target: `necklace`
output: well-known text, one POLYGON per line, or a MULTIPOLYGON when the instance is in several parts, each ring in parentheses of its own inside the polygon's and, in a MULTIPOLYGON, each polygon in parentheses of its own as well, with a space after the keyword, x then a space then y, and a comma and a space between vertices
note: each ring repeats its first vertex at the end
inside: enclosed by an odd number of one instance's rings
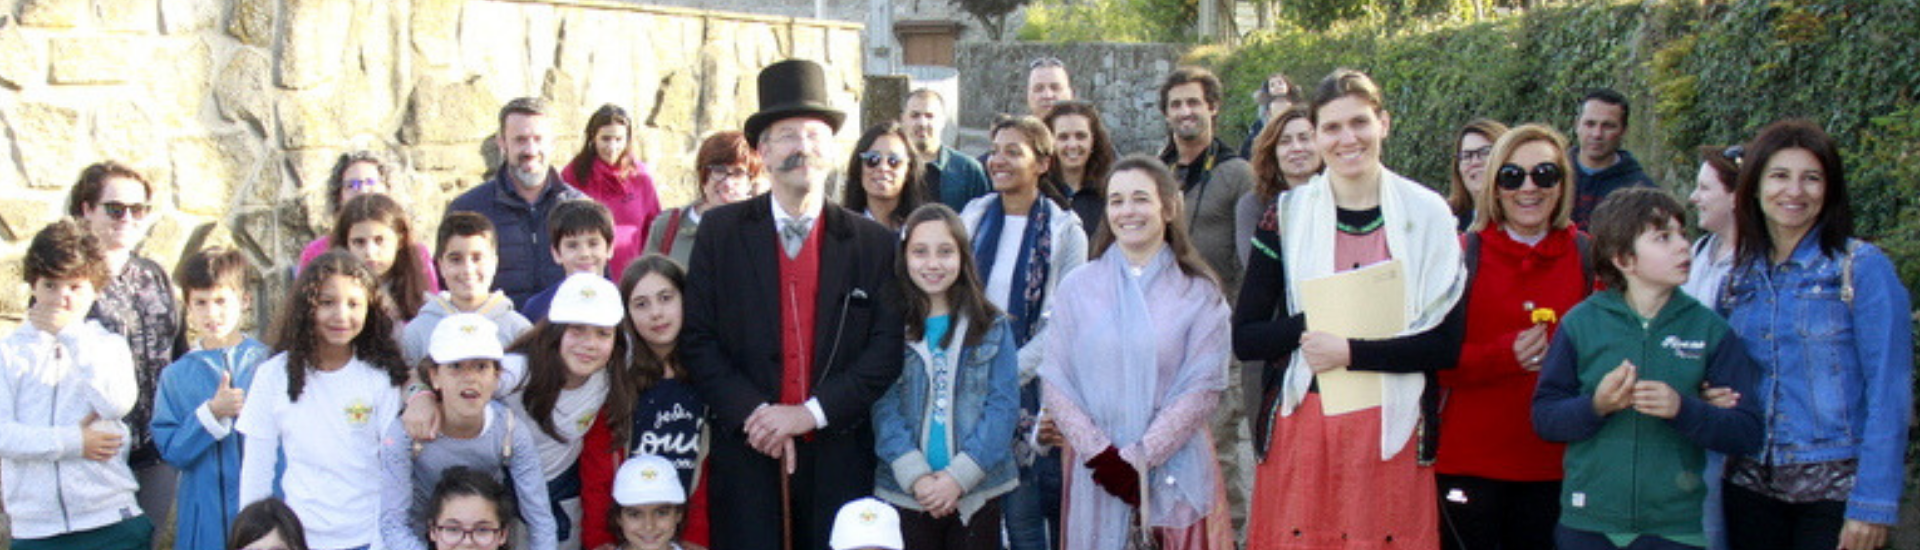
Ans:
POLYGON ((1357 227, 1340 221, 1336 221, 1336 227, 1340 232, 1352 235, 1365 235, 1373 232, 1384 226, 1384 217, 1375 217, 1372 221, 1357 227))

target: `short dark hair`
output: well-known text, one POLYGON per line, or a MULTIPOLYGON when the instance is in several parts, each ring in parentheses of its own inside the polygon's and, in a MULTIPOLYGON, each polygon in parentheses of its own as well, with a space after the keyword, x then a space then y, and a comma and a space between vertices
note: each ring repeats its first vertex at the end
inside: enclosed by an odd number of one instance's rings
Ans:
POLYGON ((704 191, 706 185, 712 176, 710 167, 738 164, 747 169, 750 178, 759 178, 764 168, 760 156, 746 140, 743 133, 737 130, 724 130, 710 135, 702 141, 696 153, 696 168, 699 179, 697 187, 701 195, 693 201, 696 205, 705 200, 704 191))
POLYGON ((607 207, 594 200, 582 198, 565 201, 554 207, 549 217, 547 228, 550 248, 557 248, 561 240, 569 236, 586 233, 597 233, 607 242, 609 247, 614 246, 613 239, 614 231, 611 213, 607 207))
POLYGON ((76 217, 85 216, 85 206, 96 205, 99 201, 107 179, 124 178, 139 182, 146 192, 149 204, 153 201, 154 189, 150 181, 131 167, 116 161, 106 160, 85 167, 78 180, 70 191, 67 206, 67 214, 76 217))
POLYGON ((26 282, 31 285, 42 279, 85 279, 92 282, 96 290, 104 289, 109 279, 108 267, 98 240, 78 219, 63 218, 43 228, 33 237, 24 259, 23 274, 26 282))
POLYGON ((234 248, 225 246, 211 246, 197 251, 182 260, 175 274, 175 281, 184 295, 196 291, 209 290, 224 286, 233 288, 244 293, 250 288, 254 279, 251 265, 244 253, 234 248))
POLYGON ((337 213, 342 205, 339 199, 341 190, 344 185, 344 173, 353 165, 359 163, 370 163, 375 167, 383 184, 388 182, 390 174, 389 164, 379 155, 371 151, 354 151, 341 154, 331 170, 327 184, 327 201, 331 212, 337 213))
POLYGON ((436 235, 435 251, 444 252, 452 238, 461 237, 483 237, 488 239, 497 252, 498 244, 495 227, 489 219, 478 213, 467 211, 449 212, 441 222, 436 235))
POLYGON ((1203 89, 1203 97, 1209 106, 1217 108, 1220 104, 1222 99, 1222 85, 1220 80, 1210 71, 1204 68, 1196 67, 1180 67, 1168 75, 1159 88, 1159 111, 1164 114, 1167 110, 1170 92, 1173 88, 1190 83, 1200 83, 1203 89))
POLYGON ((1631 107, 1626 97, 1621 93, 1610 88, 1600 87, 1590 89, 1584 94, 1578 106, 1583 108, 1588 101, 1596 101, 1620 107, 1622 111, 1620 123, 1623 129, 1628 127, 1631 114, 1631 107))
POLYGON ((281 499, 269 497, 243 507, 234 518, 232 528, 226 547, 232 550, 237 550, 260 540, 269 534, 277 532, 281 540, 287 544, 289 550, 309 550, 301 521, 295 512, 281 499))
POLYGON ((443 472, 440 480, 434 488, 428 503, 425 519, 429 524, 433 523, 444 510, 445 503, 453 498, 468 496, 480 497, 494 506, 498 528, 506 529, 517 514, 513 501, 504 485, 487 473, 464 466, 455 466, 443 472))
POLYGON ((1644 187, 1634 187, 1611 192, 1593 211, 1587 227, 1592 237, 1592 267, 1596 275, 1607 287, 1624 291, 1627 287, 1625 276, 1614 264, 1614 259, 1634 256, 1634 244, 1641 234, 1671 222, 1684 224, 1686 209, 1677 199, 1663 189, 1644 187))
POLYGON ((543 116, 549 114, 550 107, 545 100, 535 97, 520 97, 508 101, 500 110, 498 116, 498 129, 504 131, 506 121, 510 115, 543 116))

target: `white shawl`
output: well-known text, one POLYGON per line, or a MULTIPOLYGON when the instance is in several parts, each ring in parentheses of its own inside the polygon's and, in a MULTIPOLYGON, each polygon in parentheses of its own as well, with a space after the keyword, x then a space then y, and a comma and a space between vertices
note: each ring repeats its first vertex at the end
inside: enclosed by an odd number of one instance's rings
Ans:
MULTIPOLYGON (((1411 321, 1399 335, 1415 334, 1432 329, 1442 322, 1461 296, 1465 282, 1461 248, 1454 230, 1456 220, 1442 197, 1419 183, 1382 168, 1379 198, 1389 254, 1403 263, 1406 291, 1406 318, 1411 321)), ((1323 173, 1280 197, 1279 221, 1285 259, 1290 314, 1301 313, 1300 282, 1335 274, 1336 206, 1330 180, 1323 173)), ((1389 460, 1405 446, 1420 418, 1419 401, 1426 381, 1422 373, 1382 373, 1381 460, 1389 460)), ((1281 414, 1290 417, 1306 394, 1314 374, 1300 352, 1293 353, 1286 373, 1281 414)))

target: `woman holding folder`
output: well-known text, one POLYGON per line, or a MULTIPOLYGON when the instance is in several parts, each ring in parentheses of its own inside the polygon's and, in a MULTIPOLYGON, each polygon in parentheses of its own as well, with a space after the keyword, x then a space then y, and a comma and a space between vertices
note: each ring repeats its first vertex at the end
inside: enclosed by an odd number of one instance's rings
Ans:
POLYGON ((1382 166, 1379 157, 1392 123, 1379 88, 1365 74, 1341 68, 1322 80, 1312 98, 1310 112, 1325 170, 1304 186, 1282 194, 1258 228, 1234 319, 1233 349, 1244 360, 1267 360, 1262 408, 1256 423, 1256 450, 1261 459, 1247 527, 1248 548, 1438 548, 1440 534, 1430 453, 1433 374, 1455 364, 1464 309, 1458 307, 1465 280, 1453 214, 1439 194, 1382 166))

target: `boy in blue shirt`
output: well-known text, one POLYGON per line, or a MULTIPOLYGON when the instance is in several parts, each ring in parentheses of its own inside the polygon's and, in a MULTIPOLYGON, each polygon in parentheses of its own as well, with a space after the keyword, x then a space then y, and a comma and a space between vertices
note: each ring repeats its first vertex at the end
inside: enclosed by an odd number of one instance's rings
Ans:
MULTIPOLYGON (((568 276, 578 273, 586 273, 605 278, 613 247, 613 221, 610 211, 603 205, 588 199, 575 199, 557 205, 549 217, 547 230, 553 258, 568 276)), ((546 318, 555 293, 560 285, 556 284, 528 299, 522 312, 527 319, 536 323, 546 318)))
POLYGON ((238 487, 243 436, 232 427, 242 408, 257 366, 272 354, 267 346, 238 330, 245 313, 250 307, 250 264, 241 252, 228 247, 212 247, 198 251, 184 260, 176 273, 176 284, 184 293, 193 351, 162 370, 151 431, 162 458, 179 470, 181 479, 176 504, 176 550, 219 550, 225 548, 225 538, 238 511, 238 487))

